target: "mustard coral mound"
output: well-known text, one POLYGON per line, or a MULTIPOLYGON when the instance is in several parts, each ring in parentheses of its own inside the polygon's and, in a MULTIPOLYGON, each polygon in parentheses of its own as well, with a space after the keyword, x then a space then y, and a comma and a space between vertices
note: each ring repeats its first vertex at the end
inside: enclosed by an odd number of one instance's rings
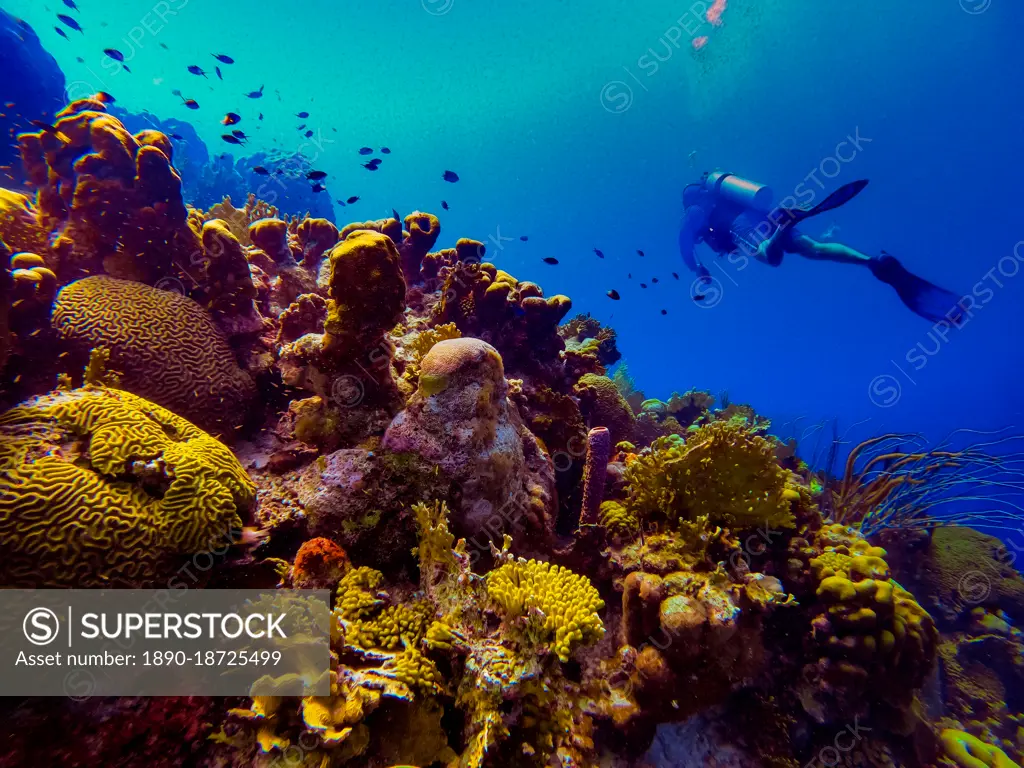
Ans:
POLYGON ((654 521, 666 518, 670 521, 693 520, 705 514, 714 523, 740 528, 764 525, 771 527, 793 527, 795 523, 790 507, 791 500, 798 498, 797 492, 787 487, 788 473, 777 463, 771 442, 736 423, 717 421, 702 426, 688 435, 685 441, 678 434, 659 438, 630 464, 624 475, 630 491, 628 506, 643 520, 654 521))
POLYGON ((242 466, 224 445, 174 413, 126 392, 97 386, 35 398, 0 415, 0 582, 3 586, 138 587, 169 577, 185 555, 222 548, 242 525, 241 515, 254 502, 255 488, 242 466))
POLYGON ((52 326, 84 356, 95 347, 110 349, 109 367, 122 374, 121 386, 188 419, 200 427, 219 435, 230 436, 243 420, 247 406, 255 394, 255 387, 248 374, 238 367, 232 351, 208 314, 195 302, 174 292, 160 290, 141 283, 94 275, 69 284, 59 292, 52 315, 52 326))
POLYGON ((487 589, 489 597, 497 604, 507 621, 513 622, 525 616, 527 636, 535 642, 548 645, 562 662, 567 662, 574 646, 579 643, 592 643, 600 639, 604 632, 603 624, 596 612, 605 606, 597 591, 586 578, 560 566, 553 566, 549 563, 520 559, 503 565, 487 575, 487 589))

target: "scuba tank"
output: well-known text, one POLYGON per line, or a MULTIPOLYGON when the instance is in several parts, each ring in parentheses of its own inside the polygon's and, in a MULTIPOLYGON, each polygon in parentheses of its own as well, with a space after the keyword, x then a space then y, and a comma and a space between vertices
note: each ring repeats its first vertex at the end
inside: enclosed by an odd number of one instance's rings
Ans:
POLYGON ((770 187, 756 183, 730 173, 716 170, 705 175, 703 184, 704 188, 727 201, 761 213, 766 213, 770 211, 774 200, 774 194, 770 187))

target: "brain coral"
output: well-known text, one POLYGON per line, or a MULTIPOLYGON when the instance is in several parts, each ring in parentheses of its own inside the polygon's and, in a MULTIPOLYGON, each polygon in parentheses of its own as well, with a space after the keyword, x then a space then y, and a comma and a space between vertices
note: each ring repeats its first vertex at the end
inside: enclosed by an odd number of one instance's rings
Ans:
POLYGON ((0 582, 5 587, 143 587, 171 577, 189 554, 221 550, 238 533, 255 497, 255 487, 227 447, 187 421, 158 406, 127 392, 99 387, 57 392, 28 401, 0 415, 0 582))
POLYGON ((52 318, 53 327, 84 358, 93 347, 110 349, 110 368, 121 373, 121 387, 169 409, 219 436, 230 438, 243 421, 245 412, 255 393, 253 382, 238 366, 230 348, 206 312, 192 300, 172 292, 159 290, 139 283, 95 275, 72 283, 61 290, 55 303, 52 318))

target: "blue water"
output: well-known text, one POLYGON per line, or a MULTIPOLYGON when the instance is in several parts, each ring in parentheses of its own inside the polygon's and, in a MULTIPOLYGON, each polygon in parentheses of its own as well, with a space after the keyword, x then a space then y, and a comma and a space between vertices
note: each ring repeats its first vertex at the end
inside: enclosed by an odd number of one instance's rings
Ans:
POLYGON ((812 2, 729 0, 721 28, 700 22, 687 3, 600 0, 596 2, 426 0, 228 4, 211 0, 169 0, 165 3, 81 0, 78 14, 51 0, 7 0, 3 8, 31 23, 65 72, 72 95, 108 90, 123 108, 191 121, 212 152, 300 151, 327 173, 330 198, 362 197, 355 206, 333 208, 338 223, 422 209, 441 215, 444 246, 466 235, 489 243, 488 256, 520 279, 534 280, 616 328, 625 359, 640 388, 658 398, 690 387, 729 392, 732 401, 752 403, 785 433, 835 417, 862 437, 888 430, 923 431, 938 438, 958 426, 992 430, 1021 422, 1023 379, 1018 331, 1024 318, 1024 249, 1021 121, 1019 29, 1024 28, 1024 7, 1003 0, 845 5, 840 13, 812 2), (682 186, 716 166, 771 184, 780 198, 803 184, 818 196, 857 177, 872 180, 857 200, 804 226, 815 237, 834 226, 837 239, 870 254, 885 248, 931 281, 978 297, 979 309, 960 329, 935 328, 911 313, 864 269, 788 258, 782 266, 717 264, 715 306, 698 307, 676 248, 682 186), (238 111, 251 143, 241 151, 220 141, 226 111, 238 111), (356 150, 362 145, 392 148, 379 172, 367 173, 356 150), (86 31, 57 37, 55 14, 68 12, 86 31), (237 61, 216 78, 212 53, 227 53, 237 61), (123 51, 131 75, 101 54, 107 46, 123 51), (200 102, 200 110, 187 110, 172 89, 200 102), (695 34, 710 38, 698 53, 689 45, 695 34), (448 168, 462 177, 456 185, 441 180, 448 168), (310 141, 295 130, 303 122, 316 133, 310 141), (208 79, 187 73, 189 64, 201 65, 208 79), (265 84, 262 100, 242 96, 265 84), (604 294, 614 287, 623 298, 615 303, 604 294))

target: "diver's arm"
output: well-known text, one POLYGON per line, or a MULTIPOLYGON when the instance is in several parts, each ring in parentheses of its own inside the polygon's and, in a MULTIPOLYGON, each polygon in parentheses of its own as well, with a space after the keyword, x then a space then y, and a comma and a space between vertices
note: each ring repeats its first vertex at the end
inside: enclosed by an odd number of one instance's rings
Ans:
POLYGON ((685 210, 682 224, 679 234, 679 248, 681 257, 687 268, 702 277, 708 276, 709 272, 698 260, 696 256, 696 246, 701 239, 701 235, 707 223, 708 215, 705 209, 698 205, 691 205, 685 210))

